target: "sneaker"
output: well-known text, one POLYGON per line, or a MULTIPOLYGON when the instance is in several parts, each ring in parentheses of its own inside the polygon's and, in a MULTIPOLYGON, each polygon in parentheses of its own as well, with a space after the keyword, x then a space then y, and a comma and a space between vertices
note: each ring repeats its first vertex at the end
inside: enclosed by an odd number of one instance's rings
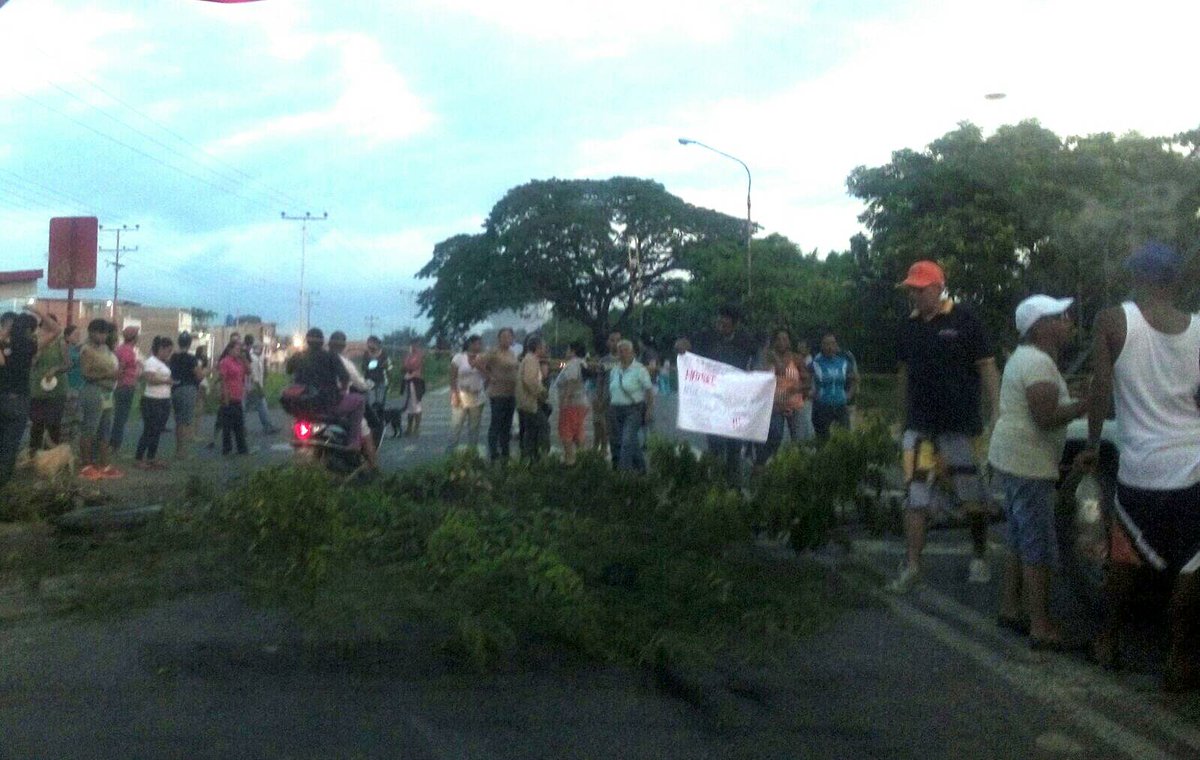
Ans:
POLYGON ((986 559, 978 558, 973 558, 970 562, 969 568, 968 583, 977 584, 986 584, 991 582, 992 576, 990 566, 986 559))
POLYGON ((905 566, 898 576, 885 587, 888 592, 894 594, 905 594, 911 591, 921 580, 921 574, 919 569, 909 566, 905 566))
POLYGON ((112 465, 109 465, 100 470, 97 477, 100 479, 118 479, 124 477, 125 473, 112 465))

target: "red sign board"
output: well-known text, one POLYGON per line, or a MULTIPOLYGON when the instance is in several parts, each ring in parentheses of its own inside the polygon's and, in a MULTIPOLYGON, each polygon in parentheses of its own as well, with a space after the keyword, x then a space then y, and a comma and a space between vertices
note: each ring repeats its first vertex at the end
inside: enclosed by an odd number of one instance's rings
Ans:
POLYGON ((89 289, 96 287, 97 275, 98 222, 97 217, 60 217, 51 219, 49 241, 48 287, 52 289, 89 289))

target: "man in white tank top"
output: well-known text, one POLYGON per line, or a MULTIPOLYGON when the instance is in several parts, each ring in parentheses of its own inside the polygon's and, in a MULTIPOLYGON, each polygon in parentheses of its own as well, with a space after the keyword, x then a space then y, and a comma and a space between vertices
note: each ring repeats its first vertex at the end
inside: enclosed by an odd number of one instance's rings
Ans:
POLYGON ((1136 250, 1125 263, 1134 280, 1134 300, 1101 312, 1096 319, 1095 364, 1089 418, 1089 459, 1094 458, 1111 398, 1120 430, 1116 515, 1137 557, 1111 557, 1105 588, 1107 606, 1105 625, 1094 647, 1100 663, 1113 668, 1119 660, 1119 637, 1142 565, 1177 575, 1170 608, 1170 651, 1163 687, 1173 692, 1200 686, 1200 636, 1200 495, 1200 315, 1190 315, 1175 306, 1183 263, 1180 256, 1162 243, 1149 243, 1136 250))

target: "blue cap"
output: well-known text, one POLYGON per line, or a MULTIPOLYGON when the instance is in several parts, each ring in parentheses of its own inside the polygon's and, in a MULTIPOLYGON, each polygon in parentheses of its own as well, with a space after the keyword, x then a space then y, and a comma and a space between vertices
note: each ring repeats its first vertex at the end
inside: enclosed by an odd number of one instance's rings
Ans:
POLYGON ((1125 261, 1125 268, 1137 278, 1158 285, 1170 285, 1178 278, 1183 264, 1182 258, 1174 249, 1160 242, 1150 241, 1136 249, 1125 261))

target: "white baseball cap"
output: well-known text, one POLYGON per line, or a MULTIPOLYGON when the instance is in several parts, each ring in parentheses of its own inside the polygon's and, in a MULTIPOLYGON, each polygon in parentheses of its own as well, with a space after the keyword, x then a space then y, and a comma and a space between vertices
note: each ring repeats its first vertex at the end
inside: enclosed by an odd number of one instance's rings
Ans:
POLYGON ((1038 294, 1026 298, 1016 307, 1015 314, 1016 327, 1020 336, 1024 337, 1028 331, 1036 322, 1044 317, 1059 316, 1068 310, 1074 302, 1074 298, 1056 298, 1046 295, 1038 294))

